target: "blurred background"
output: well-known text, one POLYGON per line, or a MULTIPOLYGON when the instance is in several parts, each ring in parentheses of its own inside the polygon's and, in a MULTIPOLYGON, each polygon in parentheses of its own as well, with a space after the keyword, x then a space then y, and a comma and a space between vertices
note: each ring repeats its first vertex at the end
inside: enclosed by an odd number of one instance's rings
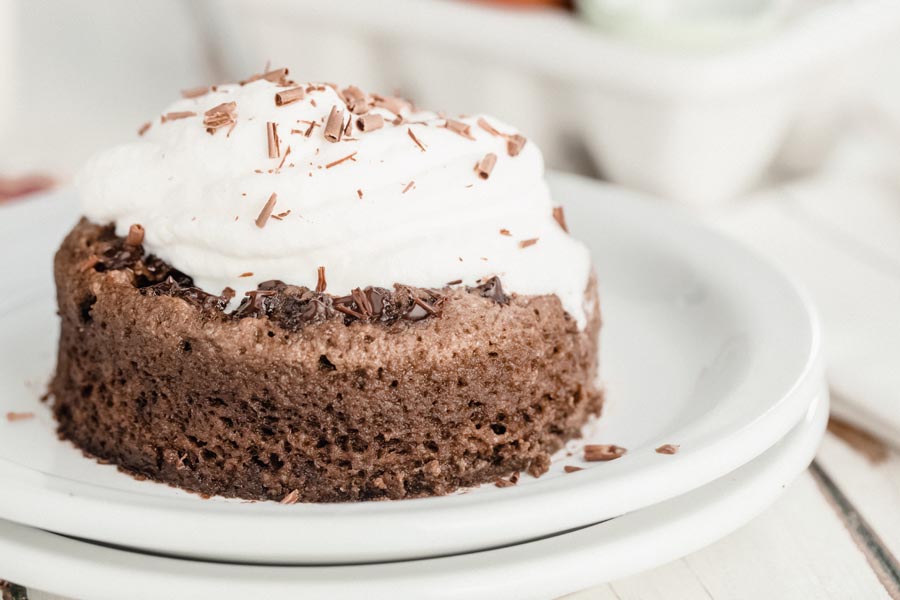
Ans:
POLYGON ((598 178, 682 207, 776 260, 811 291, 825 320, 832 390, 837 413, 894 444, 900 439, 900 137, 900 3, 896 0, 417 0, 97 0, 76 3, 45 0, 0 0, 0 199, 18 197, 53 183, 64 185, 90 153, 134 136, 140 124, 160 113, 184 89, 247 76, 270 64, 290 67, 295 79, 332 81, 406 95, 424 106, 453 113, 487 112, 517 126, 542 147, 549 167, 598 178))
POLYGON ((180 89, 247 76, 266 64, 290 66, 296 79, 334 81, 405 94, 425 106, 457 113, 487 111, 515 124, 541 145, 550 167, 601 177, 685 203, 706 205, 733 198, 777 178, 801 176, 822 167, 852 128, 880 132, 884 143, 900 147, 900 3, 891 0, 511 0, 468 2, 457 0, 201 0, 96 0, 76 3, 47 0, 0 0, 0 174, 42 173, 65 178, 94 150, 129 137, 141 123, 161 111, 180 89))

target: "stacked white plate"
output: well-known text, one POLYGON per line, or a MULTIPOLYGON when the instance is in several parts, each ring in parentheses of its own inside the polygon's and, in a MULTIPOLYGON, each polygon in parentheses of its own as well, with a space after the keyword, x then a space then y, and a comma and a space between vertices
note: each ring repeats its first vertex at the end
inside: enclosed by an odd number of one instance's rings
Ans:
POLYGON ((70 444, 57 440, 50 411, 38 401, 54 363, 56 326, 50 264, 55 247, 78 213, 69 190, 0 210, 0 245, 9 275, 0 282, 0 412, 36 412, 36 419, 0 423, 0 577, 34 588, 80 598, 322 597, 497 598, 542 598, 563 594, 672 560, 720 538, 757 515, 809 464, 824 429, 828 408, 818 323, 805 296, 776 269, 746 250, 671 210, 618 189, 571 176, 553 175, 551 181, 575 235, 591 246, 599 277, 604 318, 601 370, 608 397, 603 417, 586 428, 586 438, 559 452, 549 473, 538 479, 524 477, 515 488, 483 487, 447 497, 394 502, 292 506, 200 497, 151 482, 140 482, 86 458, 70 444), (583 463, 580 448, 583 443, 615 443, 628 449, 626 456, 608 463, 583 463), (654 451, 664 443, 680 446, 674 456, 654 451), (566 465, 584 468, 567 474, 566 465))

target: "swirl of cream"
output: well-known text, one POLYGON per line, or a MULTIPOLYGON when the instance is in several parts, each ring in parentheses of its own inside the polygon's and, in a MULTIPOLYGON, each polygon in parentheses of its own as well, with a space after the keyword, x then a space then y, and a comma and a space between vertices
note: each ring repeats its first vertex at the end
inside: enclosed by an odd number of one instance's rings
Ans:
POLYGON ((507 291, 528 295, 554 294, 582 327, 585 322, 584 293, 591 269, 588 250, 556 223, 540 150, 529 141, 512 157, 507 144, 514 129, 492 118, 476 116, 453 121, 394 102, 376 102, 362 132, 343 95, 325 84, 302 85, 302 98, 278 106, 274 96, 289 87, 263 79, 242 85, 222 85, 202 95, 174 102, 136 142, 115 147, 92 158, 76 180, 85 216, 96 223, 115 223, 118 235, 125 235, 133 222, 145 227, 144 248, 193 278, 198 286, 215 294, 229 286, 240 295, 271 279, 315 288, 318 267, 325 267, 329 292, 340 295, 363 285, 390 287, 395 283, 439 288, 458 279, 468 286, 496 274, 507 291), (224 126, 208 131, 207 112, 222 104, 235 103, 224 126), (341 140, 326 140, 326 125, 333 108, 342 114, 341 140), (492 153, 497 160, 486 179, 474 167, 492 153), (260 215, 274 193, 271 217, 260 215))

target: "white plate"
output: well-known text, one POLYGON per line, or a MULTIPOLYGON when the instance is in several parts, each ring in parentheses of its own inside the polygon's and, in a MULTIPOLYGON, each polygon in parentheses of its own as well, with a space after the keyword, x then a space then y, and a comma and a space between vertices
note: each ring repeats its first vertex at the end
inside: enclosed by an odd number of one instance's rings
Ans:
POLYGON ((89 600, 128 598, 138 600, 216 598, 264 598, 271 600, 292 598, 367 599, 527 599, 556 597, 665 563, 699 549, 732 532, 764 510, 811 461, 823 433, 828 415, 827 393, 823 392, 810 406, 806 417, 780 442, 757 459, 730 474, 686 495, 583 529, 524 544, 458 556, 393 563, 350 566, 278 567, 222 564, 158 557, 96 545, 0 520, 0 577, 41 590, 89 600))
MULTIPOLYGON (((219 499, 206 500, 157 483, 139 482, 85 458, 70 445, 57 440, 48 410, 38 408, 38 420, 10 423, 0 420, 0 518, 81 537, 173 554, 240 561, 320 564, 378 561, 450 554, 519 542, 590 524, 677 496, 724 475, 767 450, 802 418, 810 398, 823 382, 819 328, 806 299, 780 273, 748 251, 671 210, 618 189, 570 176, 553 176, 555 196, 564 202, 574 234, 591 245, 599 276, 604 319, 601 371, 608 387, 608 405, 589 441, 621 444, 630 450, 624 458, 563 475, 562 464, 579 464, 577 457, 559 457, 550 473, 537 480, 525 477, 517 487, 499 489, 489 485, 469 494, 396 502, 286 506, 219 499), (653 451, 664 443, 681 444, 681 452, 671 457, 653 451)), ((70 192, 0 212, 0 249, 13 273, 0 281, 0 412, 36 410, 37 398, 52 367, 56 327, 48 268, 53 248, 76 214, 70 192)))

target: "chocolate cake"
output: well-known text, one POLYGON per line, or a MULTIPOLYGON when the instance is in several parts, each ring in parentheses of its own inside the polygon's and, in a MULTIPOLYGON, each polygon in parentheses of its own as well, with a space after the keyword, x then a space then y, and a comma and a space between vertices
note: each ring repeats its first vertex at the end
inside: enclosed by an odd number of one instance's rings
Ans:
POLYGON ((61 328, 57 370, 50 389, 60 434, 88 453, 133 474, 204 494, 295 502, 337 502, 439 495, 525 471, 539 477, 548 468, 550 455, 579 433, 588 416, 599 414, 602 396, 596 385, 599 314, 596 285, 585 248, 567 234, 561 210, 549 201, 539 151, 509 127, 484 117, 455 120, 419 111, 400 99, 318 84, 297 85, 280 69, 239 84, 193 93, 167 110, 137 144, 117 148, 93 160, 79 178, 85 216, 65 238, 54 260, 61 328))

